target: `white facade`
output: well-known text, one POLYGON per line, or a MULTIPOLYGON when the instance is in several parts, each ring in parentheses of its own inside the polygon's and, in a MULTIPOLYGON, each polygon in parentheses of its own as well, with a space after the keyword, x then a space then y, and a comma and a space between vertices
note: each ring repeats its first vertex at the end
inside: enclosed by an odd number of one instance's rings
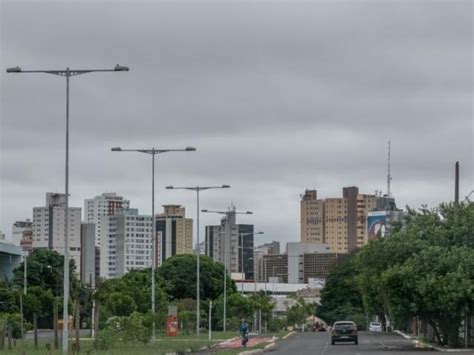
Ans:
POLYGON ((12 243, 15 245, 20 246, 20 243, 23 238, 23 233, 26 231, 32 231, 32 222, 28 219, 24 220, 26 221, 18 221, 13 224, 12 231, 12 243))
POLYGON ((100 276, 106 278, 120 277, 133 269, 140 269, 152 267, 152 220, 151 216, 139 215, 137 209, 119 210, 115 215, 107 216, 101 219, 101 226, 103 239, 100 251, 100 276))
POLYGON ((120 196, 115 193, 102 193, 104 194, 95 197, 91 199, 86 199, 84 203, 84 218, 85 222, 94 223, 96 226, 96 246, 100 246, 102 237, 101 220, 106 216, 114 215, 118 210, 123 209, 129 209, 129 200, 124 199, 124 197, 120 196))
MULTIPOLYGON (((65 229, 65 194, 55 193, 46 193, 46 207, 33 207, 33 249, 44 248, 56 251, 64 255, 65 229)), ((69 219, 68 224, 69 246, 70 255, 71 259, 75 261, 77 273, 80 269, 80 252, 81 214, 81 208, 77 207, 69 207, 68 211, 69 219)))

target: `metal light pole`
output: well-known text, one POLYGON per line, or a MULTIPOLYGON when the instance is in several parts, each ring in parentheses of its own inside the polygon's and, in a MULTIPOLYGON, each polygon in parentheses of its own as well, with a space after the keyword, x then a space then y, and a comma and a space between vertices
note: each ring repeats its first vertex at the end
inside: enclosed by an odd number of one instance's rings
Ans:
POLYGON ((28 252, 25 251, 24 268, 24 293, 26 296, 27 292, 27 260, 28 252))
MULTIPOLYGON (((225 333, 226 329, 226 314, 227 292, 226 288, 227 272, 227 256, 226 241, 226 237, 227 233, 225 232, 219 234, 224 235, 224 241, 223 239, 224 249, 224 281, 223 290, 224 294, 223 325, 223 330, 225 333)), ((224 211, 212 211, 205 209, 201 210, 201 212, 208 213, 214 213, 226 215, 229 221, 231 216, 235 216, 237 214, 253 214, 253 212, 249 211, 242 212, 238 212, 234 210, 224 211)), ((229 233, 230 235, 230 230, 229 233)))
POLYGON ((68 211, 69 199, 69 81, 70 77, 93 72, 114 72, 129 71, 128 67, 117 65, 112 69, 84 69, 78 70, 69 68, 58 70, 22 70, 19 66, 7 69, 6 73, 43 73, 66 77, 66 138, 65 142, 66 146, 65 169, 65 220, 64 257, 63 310, 63 332, 62 349, 64 354, 67 354, 68 350, 68 329, 67 325, 69 316, 68 311, 69 287, 69 233, 68 229, 69 215, 68 211))
MULTIPOLYGON (((264 234, 264 232, 257 232, 255 233, 239 233, 240 237, 241 261, 241 275, 242 273, 244 279, 242 280, 241 291, 242 295, 244 294, 244 290, 243 281, 245 280, 244 259, 243 253, 244 251, 243 237, 245 236, 249 236, 258 235, 264 234)), ((252 247, 248 247, 246 248, 254 250, 254 248, 252 247)), ((254 280, 255 278, 255 269, 254 271, 254 280)))
MULTIPOLYGON (((184 152, 193 151, 197 150, 193 147, 187 147, 183 149, 157 149, 153 148, 145 149, 123 149, 119 147, 115 147, 110 150, 113 152, 137 152, 146 154, 150 154, 152 157, 152 251, 151 284, 151 304, 153 316, 155 316, 155 280, 156 258, 156 234, 155 211, 155 155, 163 153, 172 152, 184 152)), ((152 342, 156 341, 156 323, 154 318, 153 321, 152 342)))
POLYGON ((196 302, 197 300, 196 309, 196 333, 198 337, 200 333, 200 251, 199 247, 200 239, 200 227, 199 223, 200 213, 199 207, 200 203, 200 191, 212 189, 226 189, 231 187, 228 185, 222 185, 220 186, 199 186, 181 187, 167 186, 166 189, 173 189, 190 190, 196 192, 197 200, 197 225, 196 234, 198 251, 197 256, 197 265, 196 267, 197 279, 196 302))

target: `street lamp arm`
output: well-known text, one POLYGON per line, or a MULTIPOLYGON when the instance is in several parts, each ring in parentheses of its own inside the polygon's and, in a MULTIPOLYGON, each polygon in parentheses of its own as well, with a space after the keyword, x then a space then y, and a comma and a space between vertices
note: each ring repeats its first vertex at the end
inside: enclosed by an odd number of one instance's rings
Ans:
POLYGON ((196 149, 194 148, 190 149, 190 147, 189 147, 182 149, 157 149, 153 148, 149 149, 123 149, 119 147, 115 147, 110 150, 114 152, 120 151, 118 152, 138 152, 148 154, 159 154, 169 152, 180 152, 195 151, 196 149))
POLYGON ((75 76, 92 72, 112 72, 129 71, 129 67, 123 66, 117 64, 113 69, 76 69, 54 70, 22 70, 19 66, 11 68, 7 68, 6 71, 8 73, 43 73, 61 76, 75 76))
POLYGON ((167 186, 166 189, 181 190, 201 191, 212 189, 219 189, 230 188, 230 186, 228 185, 223 185, 219 186, 196 186, 184 187, 167 186))

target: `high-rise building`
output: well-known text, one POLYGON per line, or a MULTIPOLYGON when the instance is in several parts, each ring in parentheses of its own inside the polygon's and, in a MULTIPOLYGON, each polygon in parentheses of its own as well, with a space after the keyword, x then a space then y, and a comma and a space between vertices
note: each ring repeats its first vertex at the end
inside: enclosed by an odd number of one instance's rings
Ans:
POLYGON ((139 215, 138 209, 121 209, 113 215, 106 216, 101 219, 101 226, 103 239, 101 244, 100 253, 100 273, 101 277, 108 278, 120 277, 133 269, 140 269, 152 267, 152 218, 148 215, 139 215))
POLYGON ((23 254, 23 255, 27 255, 32 251, 33 247, 33 230, 31 229, 32 230, 27 230, 23 231, 23 237, 21 241, 20 242, 20 247, 22 248, 23 254))
POLYGON ((317 190, 306 190, 304 195, 301 196, 300 207, 300 214, 301 242, 305 242, 324 243, 324 226, 323 222, 324 214, 324 201, 317 199, 317 190))
MULTIPOLYGON (((59 193, 46 193, 46 203, 44 207, 33 207, 33 249, 44 248, 56 251, 64 255, 65 229, 65 194, 59 193)), ((81 208, 77 207, 68 207, 68 225, 69 251, 71 259, 75 262, 78 273, 81 267, 80 260, 80 252, 81 242, 80 238, 81 228, 81 208)))
POLYGON ((231 206, 229 210, 221 220, 221 225, 206 226, 206 235, 205 239, 206 243, 206 255, 212 258, 216 261, 223 263, 226 261, 226 266, 229 273, 244 273, 247 280, 252 280, 254 276, 253 251, 254 245, 254 226, 249 224, 236 224, 236 216, 235 207, 231 206))
POLYGON ((90 199, 86 199, 84 203, 84 218, 85 222, 90 222, 95 223, 96 227, 96 239, 95 237, 96 247, 101 245, 102 232, 101 227, 101 220, 106 216, 114 215, 118 211, 121 209, 129 209, 129 200, 125 199, 124 197, 120 196, 115 193, 104 193, 100 195, 90 199))
POLYGON ((96 271, 96 254, 95 239, 96 233, 95 231, 96 227, 95 223, 90 222, 86 222, 81 224, 81 260, 80 279, 82 283, 87 284, 92 286, 95 285, 96 271))
POLYGON ((12 243, 15 245, 20 246, 21 242, 24 238, 24 232, 32 232, 33 224, 30 219, 26 219, 25 221, 17 221, 13 224, 12 231, 12 243))
POLYGON ((360 194, 357 187, 344 187, 342 198, 335 198, 317 199, 317 190, 306 190, 301 200, 301 234, 300 238, 301 242, 322 243, 328 244, 333 252, 344 253, 351 252, 359 248, 368 243, 367 222, 368 213, 383 206, 386 208, 395 208, 395 203, 393 199, 376 195, 360 194))
POLYGON ((280 243, 275 241, 270 242, 272 243, 266 243, 255 248, 253 254, 254 269, 255 277, 257 277, 258 278, 260 274, 260 270, 259 270, 262 266, 262 260, 264 255, 275 255, 280 254, 280 243))
POLYGON ((193 254, 193 220, 190 218, 185 218, 185 208, 179 205, 164 205, 164 213, 158 215, 155 219, 156 223, 157 241, 157 246, 156 250, 157 254, 158 266, 169 257, 180 254, 193 254))

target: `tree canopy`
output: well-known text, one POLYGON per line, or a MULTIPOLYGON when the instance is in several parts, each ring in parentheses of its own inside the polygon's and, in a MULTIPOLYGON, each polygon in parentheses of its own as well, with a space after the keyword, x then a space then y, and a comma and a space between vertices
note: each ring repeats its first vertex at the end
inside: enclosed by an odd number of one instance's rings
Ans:
POLYGON ((400 330, 406 327, 412 317, 417 317, 432 326, 439 343, 454 346, 459 342, 459 328, 466 311, 472 312, 474 301, 474 204, 443 204, 435 209, 409 210, 405 222, 392 230, 388 237, 371 242, 329 276, 325 288, 322 293, 321 306, 317 311, 320 316, 330 322, 344 316, 346 310, 352 317, 378 315, 384 320, 386 314, 400 330))
MULTIPOLYGON (((171 300, 176 299, 183 299, 187 298, 196 299, 196 278, 197 256, 185 254, 183 255, 177 255, 167 259, 158 269, 158 273, 163 283, 165 291, 171 300)), ((218 263, 206 256, 200 256, 200 296, 201 300, 216 299, 223 293, 223 284, 224 268, 223 264, 218 263)), ((229 293, 236 291, 235 285, 228 276, 226 285, 229 293)))

